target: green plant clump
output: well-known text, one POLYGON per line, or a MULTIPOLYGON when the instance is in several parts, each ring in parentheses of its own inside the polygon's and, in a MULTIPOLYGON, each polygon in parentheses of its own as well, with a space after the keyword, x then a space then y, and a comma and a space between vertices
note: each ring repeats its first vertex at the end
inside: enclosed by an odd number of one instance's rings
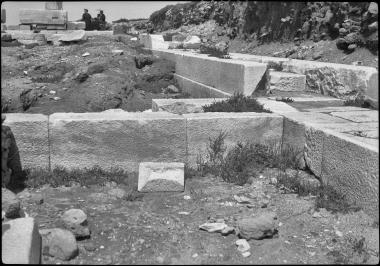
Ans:
POLYGON ((212 103, 213 104, 207 105, 202 107, 204 112, 259 112, 263 112, 270 113, 272 112, 264 108, 262 104, 261 104, 254 98, 249 97, 244 95, 240 91, 226 100, 212 103))

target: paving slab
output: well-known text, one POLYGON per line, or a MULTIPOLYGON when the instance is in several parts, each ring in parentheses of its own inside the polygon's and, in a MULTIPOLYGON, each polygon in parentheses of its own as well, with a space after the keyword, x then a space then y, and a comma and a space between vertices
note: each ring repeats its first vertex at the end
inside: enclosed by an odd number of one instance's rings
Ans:
POLYGON ((25 168, 35 168, 40 167, 45 169, 49 169, 49 149, 48 116, 40 114, 11 113, 10 113, 6 113, 6 119, 3 124, 10 127, 15 137, 17 148, 18 146, 22 167, 25 168))
POLYGON ((281 143, 283 127, 283 117, 279 115, 267 113, 249 113, 206 113, 186 114, 182 115, 187 119, 187 140, 188 162, 190 166, 196 166, 197 157, 200 153, 204 157, 206 154, 206 149, 210 138, 215 139, 222 131, 228 134, 225 140, 226 147, 230 148, 236 145, 237 141, 248 141, 253 143, 276 142, 281 143))
POLYGON ((363 111, 357 112, 359 111, 341 112, 332 112, 331 115, 337 117, 343 118, 354 122, 378 122, 378 118, 379 112, 375 110, 372 110, 368 111, 363 111))
POLYGON ((7 221, 2 223, 2 262, 5 264, 41 264, 41 256, 42 242, 41 237, 38 231, 38 227, 35 222, 34 218, 28 217, 26 218, 19 218, 7 221))
POLYGON ((157 112, 149 113, 107 112, 100 113, 56 113, 51 115, 49 120, 50 134, 51 167, 60 166, 71 168, 78 168, 91 167, 98 165, 103 168, 119 167, 128 171, 137 171, 139 163, 143 161, 178 162, 186 162, 186 120, 181 116, 168 113, 157 112))
POLYGON ((319 123, 318 127, 329 129, 338 132, 353 132, 364 131, 362 132, 369 131, 377 131, 380 125, 376 122, 368 122, 358 123, 352 122, 348 122, 346 123, 319 123))
POLYGON ((292 107, 286 103, 284 102, 271 100, 266 98, 257 98, 257 101, 261 104, 263 104, 264 108, 276 113, 280 114, 286 112, 298 112, 298 110, 292 107))
POLYGON ((332 185, 337 191, 346 196, 348 200, 360 206, 369 214, 375 217, 379 218, 379 190, 379 159, 378 146, 374 147, 370 145, 360 142, 344 134, 326 130, 325 131, 323 150, 322 181, 326 184, 332 185))
POLYGON ((150 162, 143 162, 139 164, 138 191, 143 192, 173 192, 184 191, 184 163, 150 162))

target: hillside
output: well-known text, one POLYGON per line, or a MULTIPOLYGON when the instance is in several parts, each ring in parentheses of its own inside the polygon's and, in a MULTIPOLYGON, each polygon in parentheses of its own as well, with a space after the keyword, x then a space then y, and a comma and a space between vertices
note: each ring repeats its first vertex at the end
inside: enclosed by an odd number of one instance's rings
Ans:
POLYGON ((377 66, 378 40, 378 8, 377 3, 371 2, 300 2, 220 1, 194 1, 184 4, 170 5, 151 14, 149 20, 155 32, 171 34, 178 32, 201 36, 202 41, 221 40, 229 42, 230 51, 248 53, 316 60, 324 57, 324 61, 329 61, 343 63, 350 63, 361 60, 363 65, 377 66))

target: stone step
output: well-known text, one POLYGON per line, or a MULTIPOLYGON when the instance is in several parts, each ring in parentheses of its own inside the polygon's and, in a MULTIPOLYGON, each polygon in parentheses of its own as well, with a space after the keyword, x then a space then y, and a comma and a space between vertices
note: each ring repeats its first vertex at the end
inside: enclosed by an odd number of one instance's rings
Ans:
POLYGON ((305 75, 286 72, 275 71, 273 70, 269 70, 268 77, 268 86, 267 88, 268 92, 281 91, 286 91, 291 92, 296 91, 300 91, 304 92, 306 88, 306 77, 305 75))

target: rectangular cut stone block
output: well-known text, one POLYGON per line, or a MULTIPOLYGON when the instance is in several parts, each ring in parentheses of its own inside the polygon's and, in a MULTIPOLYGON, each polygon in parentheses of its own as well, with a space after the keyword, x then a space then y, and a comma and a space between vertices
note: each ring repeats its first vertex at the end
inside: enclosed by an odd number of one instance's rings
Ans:
POLYGON ((25 218, 20 218, 12 220, 2 223, 2 262, 5 264, 41 264, 41 256, 42 242, 41 237, 38 231, 38 227, 33 218, 29 217, 25 218))
POLYGON ((67 21, 67 11, 61 10, 44 10, 22 9, 19 13, 20 23, 23 24, 46 24, 61 25, 66 23, 67 21))
POLYGON ((167 192, 184 191, 184 163, 150 162, 141 162, 139 168, 138 191, 143 192, 167 192))
POLYGON ((305 75, 286 72, 272 71, 270 71, 269 74, 269 81, 268 79, 269 86, 268 90, 271 91, 305 91, 306 85, 306 77, 305 75))
POLYGON ((151 49, 168 49, 169 45, 169 43, 164 41, 164 39, 162 35, 146 34, 140 34, 138 38, 139 38, 139 42, 144 45, 144 47, 151 49))
POLYGON ((247 95, 251 95, 256 89, 259 83, 262 79, 266 70, 266 64, 240 60, 213 58, 206 55, 184 54, 180 55, 176 55, 176 73, 182 76, 197 82, 210 86, 228 93, 241 92, 247 95))
POLYGON ((248 141, 253 143, 276 142, 280 143, 282 138, 283 124, 283 117, 279 115, 264 113, 255 113, 207 113, 187 114, 183 115, 187 120, 187 136, 188 158, 188 162, 191 167, 196 165, 197 156, 200 154, 204 157, 206 153, 206 148, 209 142, 209 138, 214 139, 222 132, 226 132, 228 134, 225 140, 225 145, 230 148, 236 145, 238 141, 248 141))
POLYGON ((332 186, 340 193, 346 196, 349 201, 360 206, 369 214, 375 217, 379 218, 379 159, 378 146, 374 146, 365 144, 347 136, 347 135, 330 131, 325 131, 323 153, 322 176, 322 181, 332 186))
POLYGON ((23 168, 33 168, 40 167, 45 169, 49 168, 49 149, 48 116, 37 114, 13 113, 7 113, 4 125, 9 126, 14 134, 17 146, 19 150, 21 162, 23 168))
POLYGON ((145 161, 176 162, 183 162, 186 158, 186 122, 184 118, 178 115, 158 112, 148 113, 108 112, 101 113, 55 113, 50 116, 50 139, 51 161, 52 167, 60 165, 69 168, 78 168, 91 167, 98 165, 103 168, 119 167, 129 171, 138 171, 138 163, 145 161))
POLYGON ((354 122, 378 122, 378 118, 379 112, 374 110, 369 110, 371 111, 363 111, 339 112, 332 112, 331 115, 337 117, 343 118, 354 122))

